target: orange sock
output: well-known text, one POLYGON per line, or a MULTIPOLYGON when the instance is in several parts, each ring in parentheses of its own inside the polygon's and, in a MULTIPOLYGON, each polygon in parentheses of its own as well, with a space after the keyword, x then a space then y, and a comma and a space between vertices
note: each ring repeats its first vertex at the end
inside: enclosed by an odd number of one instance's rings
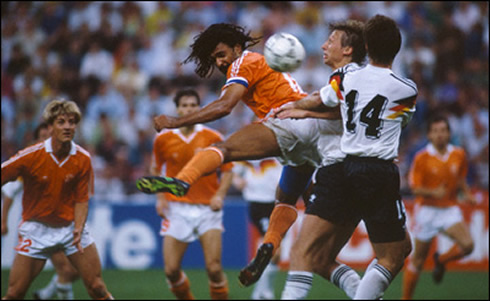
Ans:
POLYGON ((289 229, 295 221, 297 217, 297 211, 295 207, 291 205, 287 204, 277 204, 274 208, 270 217, 269 225, 266 233, 264 237, 264 243, 272 243, 274 247, 273 254, 279 246, 283 238, 289 229))
POLYGON ((227 279, 226 278, 220 283, 215 283, 211 282, 209 283, 210 291, 210 295, 212 300, 227 300, 228 298, 228 292, 229 292, 227 279))
POLYGON ((402 288, 402 295, 401 299, 404 300, 411 300, 413 297, 414 292, 420 273, 409 263, 406 268, 403 275, 402 288))
POLYGON ((181 277, 177 282, 173 283, 169 282, 171 291, 175 295, 178 300, 193 300, 195 299, 193 295, 190 290, 190 282, 184 272, 181 272, 181 277))
POLYGON ((193 157, 184 167, 177 175, 176 178, 185 182, 192 185, 194 182, 202 176, 214 171, 222 165, 224 158, 223 154, 218 148, 214 147, 209 147, 195 154, 193 157))
POLYGON ((460 246, 456 244, 455 244, 445 253, 440 255, 439 258, 439 262, 443 264, 445 264, 450 261, 455 260, 456 260, 463 257, 464 255, 464 253, 460 246))

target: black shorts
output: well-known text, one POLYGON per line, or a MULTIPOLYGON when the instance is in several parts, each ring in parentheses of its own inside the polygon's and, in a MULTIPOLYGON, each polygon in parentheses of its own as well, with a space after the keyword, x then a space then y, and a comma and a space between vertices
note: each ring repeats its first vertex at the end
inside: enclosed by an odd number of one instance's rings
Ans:
POLYGON ((272 212, 276 203, 272 202, 267 203, 261 202, 249 202, 249 215, 252 222, 254 226, 255 226, 262 236, 264 236, 267 230, 269 223, 269 219, 272 212))
POLYGON ((356 225, 363 219, 371 241, 375 243, 399 241, 405 239, 405 213, 399 192, 399 176, 398 167, 391 162, 370 158, 347 157, 344 162, 322 167, 316 175, 316 183, 310 200, 311 204, 307 209, 305 213, 316 215, 335 224, 349 226, 356 225))
POLYGON ((352 211, 346 199, 346 190, 344 178, 344 166, 342 162, 322 167, 319 169, 316 175, 315 182, 312 193, 308 201, 309 204, 306 209, 305 213, 318 216, 335 224, 344 225, 355 225, 360 221, 354 219, 352 215, 352 211))
POLYGON ((398 166, 392 162, 375 158, 367 158, 351 156, 347 156, 344 162, 345 183, 348 187, 346 196, 355 206, 356 211, 365 223, 371 242, 378 243, 400 241, 405 239, 406 231, 406 218, 404 206, 400 193, 400 179, 398 166))

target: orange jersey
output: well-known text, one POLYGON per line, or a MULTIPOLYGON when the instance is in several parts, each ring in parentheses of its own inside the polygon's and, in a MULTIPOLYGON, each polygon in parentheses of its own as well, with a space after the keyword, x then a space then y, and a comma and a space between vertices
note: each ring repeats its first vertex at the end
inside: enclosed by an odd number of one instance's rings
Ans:
MULTIPOLYGON (((171 177, 175 177, 185 165, 194 155, 197 152, 217 142, 223 141, 223 136, 213 129, 199 124, 195 126, 194 132, 189 137, 185 137, 179 129, 165 130, 159 133, 154 140, 153 151, 153 158, 152 162, 153 166, 157 171, 161 172, 163 165, 166 164, 166 176, 171 177)), ((197 180, 190 188, 187 194, 183 197, 177 197, 169 193, 165 193, 166 199, 170 201, 176 201, 197 204, 202 204, 209 205, 211 199, 217 191, 219 186, 218 174, 215 172, 197 180)), ((226 163, 221 166, 221 171, 230 171, 233 167, 232 163, 226 163)))
POLYGON ((417 188, 436 188, 444 184, 447 192, 445 197, 441 199, 437 199, 420 196, 416 197, 416 202, 423 205, 443 207, 452 206, 457 204, 457 195, 460 183, 466 176, 468 167, 464 150, 462 148, 449 145, 447 152, 444 156, 440 155, 430 143, 428 146, 418 152, 416 155, 409 174, 409 183, 412 189, 417 188))
POLYGON ((235 83, 244 85, 248 90, 242 100, 259 118, 265 117, 271 109, 278 107, 285 103, 292 101, 296 101, 303 98, 307 95, 293 77, 288 73, 282 73, 272 70, 267 64, 263 55, 254 52, 244 51, 241 57, 234 61, 227 71, 227 80, 222 90, 228 86, 235 83))
POLYGON ((65 226, 74 221, 74 207, 76 202, 87 202, 93 191, 93 173, 90 155, 86 150, 72 142, 71 150, 68 156, 60 163, 54 155, 50 139, 26 148, 22 150, 1 165, 1 173, 2 183, 15 180, 19 176, 23 178, 24 184, 24 190, 22 204, 23 208, 22 217, 24 221, 35 220, 53 226, 65 226))

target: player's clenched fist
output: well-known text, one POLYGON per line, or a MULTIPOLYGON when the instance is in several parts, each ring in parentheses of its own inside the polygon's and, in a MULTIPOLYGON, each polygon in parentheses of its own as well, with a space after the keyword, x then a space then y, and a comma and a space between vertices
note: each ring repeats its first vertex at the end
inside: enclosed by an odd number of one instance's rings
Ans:
POLYGON ((176 118, 174 117, 169 116, 165 115, 160 115, 155 117, 154 118, 154 127, 158 133, 159 132, 165 128, 175 128, 179 126, 175 126, 176 122, 176 118))

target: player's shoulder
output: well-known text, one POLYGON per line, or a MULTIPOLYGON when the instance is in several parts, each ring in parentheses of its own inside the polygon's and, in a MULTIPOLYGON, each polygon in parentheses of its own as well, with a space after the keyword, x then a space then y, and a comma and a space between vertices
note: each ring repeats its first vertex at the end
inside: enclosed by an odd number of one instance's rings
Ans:
POLYGON ((91 160, 91 156, 90 152, 86 150, 86 149, 79 145, 75 143, 73 143, 73 147, 77 150, 76 151, 77 156, 83 159, 91 160))
POLYGON ((433 155, 431 149, 430 144, 427 145, 415 152, 414 159, 416 161, 422 160, 426 160, 433 155))
POLYGON ((343 75, 361 70, 365 68, 365 65, 360 65, 354 62, 349 63, 337 69, 332 72, 332 76, 335 75, 343 75))
POLYGON ((463 147, 455 145, 450 144, 450 147, 449 145, 452 154, 453 154, 460 157, 465 157, 466 155, 466 153, 463 147))
POLYGON ((404 88, 410 91, 414 90, 413 91, 417 94, 418 93, 418 89, 416 83, 412 80, 408 78, 395 73, 395 72, 391 71, 390 76, 393 82, 398 84, 401 88, 404 88))
POLYGON ((26 160, 27 159, 32 158, 39 154, 45 153, 45 146, 44 142, 40 142, 33 145, 27 147, 19 151, 12 157, 7 161, 14 161, 20 159, 26 160))
POLYGON ((265 61, 265 59, 263 55, 259 53, 246 50, 245 50, 239 58, 238 58, 232 63, 231 68, 230 77, 236 76, 240 70, 246 67, 249 68, 259 68, 264 65, 265 61))
POLYGON ((222 140, 224 140, 224 136, 218 131, 205 125, 201 124, 197 124, 195 130, 197 131, 195 132, 201 133, 205 135, 212 136, 216 137, 222 140))

